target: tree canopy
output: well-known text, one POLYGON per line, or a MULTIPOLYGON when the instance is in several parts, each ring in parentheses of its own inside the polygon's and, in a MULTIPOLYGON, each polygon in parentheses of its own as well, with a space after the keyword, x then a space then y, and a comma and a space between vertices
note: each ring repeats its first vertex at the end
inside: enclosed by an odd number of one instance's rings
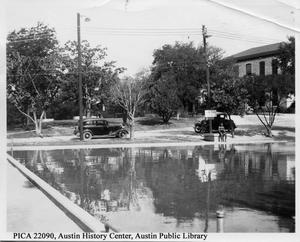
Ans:
POLYGON ((54 29, 51 28, 39 22, 37 26, 29 28, 23 28, 20 30, 9 33, 7 47, 7 95, 8 101, 14 105, 17 109, 35 124, 37 134, 41 135, 41 124, 42 120, 45 116, 46 111, 57 96, 59 89, 61 77, 61 73, 58 69, 59 65, 59 55, 56 37, 54 29))
POLYGON ((111 96, 113 99, 114 103, 121 107, 125 112, 129 121, 130 133, 130 139, 134 139, 134 135, 135 115, 139 107, 143 104, 145 100, 146 90, 145 86, 147 79, 148 74, 143 71, 136 74, 135 77, 129 77, 127 76, 118 81, 111 90, 111 96))
MULTIPOLYGON (((162 77, 165 80, 173 80, 174 84, 172 89, 178 97, 182 105, 186 111, 193 111, 201 89, 206 89, 206 79, 205 66, 204 51, 203 47, 196 48, 192 42, 188 43, 181 43, 177 42, 173 45, 167 44, 154 51, 153 56, 154 57, 152 71, 152 76, 153 82, 160 82, 162 77)), ((221 59, 223 53, 221 49, 214 47, 208 47, 208 62, 211 68, 221 59)))
MULTIPOLYGON (((88 41, 82 41, 81 45, 82 53, 82 72, 83 94, 85 113, 89 117, 92 111, 93 105, 106 105, 110 100, 110 88, 115 85, 119 77, 119 74, 123 72, 125 68, 120 68, 116 66, 114 61, 106 61, 107 54, 106 49, 100 46, 91 47, 88 41)), ((69 40, 61 50, 64 57, 63 60, 63 64, 65 75, 63 88, 61 96, 62 102, 77 102, 78 92, 78 78, 77 65, 78 67, 77 58, 77 42, 69 40)))
POLYGON ((295 37, 291 37, 288 37, 288 42, 285 42, 281 44, 280 48, 280 52, 277 57, 278 63, 280 68, 282 72, 282 74, 286 74, 295 75, 295 37))
POLYGON ((200 87, 204 83, 205 79, 204 62, 203 56, 200 51, 195 48, 192 43, 182 43, 176 42, 175 45, 165 45, 160 49, 155 50, 153 56, 154 56, 152 74, 154 82, 160 80, 163 75, 165 79, 173 79, 176 88, 174 90, 177 94, 179 98, 185 109, 187 109, 189 104, 194 103, 197 96, 198 96, 200 87))
POLYGON ((162 75, 159 80, 154 81, 150 76, 147 86, 147 96, 146 100, 150 107, 150 110, 159 115, 162 119, 164 123, 168 123, 172 116, 174 116, 179 108, 183 105, 182 104, 178 96, 177 91, 176 83, 174 79, 175 77, 169 73, 166 75, 162 75))
POLYGON ((252 109, 266 129, 267 133, 265 134, 268 136, 272 136, 272 127, 274 123, 275 119, 280 107, 289 95, 295 93, 295 83, 294 76, 289 74, 283 75, 256 76, 245 76, 243 79, 248 95, 248 101, 247 103, 252 109))
MULTIPOLYGON (((13 31, 7 35, 7 97, 9 104, 14 106, 19 112, 25 116, 35 124, 37 134, 41 135, 42 121, 49 112, 56 118, 58 113, 65 117, 70 118, 67 114, 76 115, 78 112, 77 108, 78 96, 78 64, 77 59, 78 53, 76 41, 69 41, 62 47, 59 46, 54 29, 42 23, 38 23, 37 26, 29 28, 23 28, 18 31, 13 31)), ((87 116, 91 115, 92 110, 111 102, 110 90, 117 82, 120 74, 125 69, 117 67, 114 61, 107 61, 107 56, 106 49, 100 46, 92 47, 88 41, 81 41, 82 57, 83 92, 84 104, 87 116)))

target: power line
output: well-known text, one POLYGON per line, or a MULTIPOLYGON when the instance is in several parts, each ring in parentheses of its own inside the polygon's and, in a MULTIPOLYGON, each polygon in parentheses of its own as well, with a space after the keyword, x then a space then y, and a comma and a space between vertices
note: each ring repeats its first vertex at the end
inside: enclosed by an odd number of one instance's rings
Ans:
MULTIPOLYGON (((202 33, 200 32, 202 31, 197 28, 114 28, 94 27, 88 27, 88 26, 83 29, 87 32, 115 32, 122 33, 127 32, 134 33, 138 32, 139 33, 145 33, 143 32, 150 33, 170 33, 168 32, 175 33, 192 33, 196 32, 197 33, 202 33)), ((245 35, 229 32, 222 31, 215 29, 210 29, 209 33, 210 32, 221 33, 230 35, 251 37, 256 38, 261 38, 261 36, 249 35, 245 35)), ((269 40, 278 41, 278 39, 267 38, 263 38, 269 40)), ((65 27, 63 28, 67 28, 69 27, 65 27)))
MULTIPOLYGON (((121 31, 97 30, 99 31, 84 31, 91 34, 96 34, 116 36, 173 36, 182 35, 197 36, 201 35, 201 32, 196 30, 190 31, 173 31, 175 30, 162 32, 160 31, 139 31, 141 32, 133 31, 129 32, 121 31)), ((247 35, 241 35, 229 33, 224 32, 210 31, 213 35, 217 35, 219 38, 223 38, 232 39, 243 41, 257 43, 262 44, 260 43, 266 44, 281 41, 278 39, 274 39, 258 37, 247 35)))
MULTIPOLYGON (((193 28, 106 28, 90 27, 86 27, 84 31, 91 34, 97 34, 115 36, 139 36, 143 37, 150 36, 156 37, 163 36, 175 36, 182 35, 197 36, 202 35, 201 29, 193 28)), ((271 43, 276 41, 276 42, 280 41, 278 39, 266 38, 262 38, 261 36, 247 35, 238 34, 230 32, 222 31, 211 29, 209 32, 215 37, 249 42, 263 44, 271 43)), ((34 41, 44 39, 48 37, 52 37, 54 34, 41 34, 39 35, 35 35, 39 38, 22 38, 11 40, 7 43, 12 43, 34 41)), ((75 30, 73 27, 71 31, 75 30)))
MULTIPOLYGON (((165 36, 177 36, 182 35, 195 36, 199 36, 202 34, 200 33, 155 33, 157 34, 151 33, 146 34, 136 33, 101 33, 104 34, 112 36, 139 36, 143 37, 150 36, 156 37, 165 36)), ((272 41, 256 40, 252 39, 242 38, 237 37, 229 36, 218 34, 214 34, 213 38, 214 37, 217 37, 222 38, 236 40, 248 42, 263 44, 266 44, 273 43, 272 41)), ((44 38, 34 39, 30 39, 13 41, 9 41, 7 44, 22 42, 36 41, 37 40, 46 39, 46 37, 44 38)), ((96 33, 94 34, 98 34, 100 33, 96 33)))
POLYGON ((260 40, 256 40, 246 39, 238 38, 227 36, 215 34, 211 37, 213 37, 226 39, 235 40, 249 42, 260 44, 269 44, 273 42, 268 42, 260 40))
POLYGON ((208 31, 210 32, 208 33, 214 33, 227 35, 232 36, 242 37, 251 38, 260 39, 274 41, 280 41, 279 39, 267 38, 269 37, 265 38, 266 37, 262 38, 262 36, 249 35, 239 34, 234 33, 230 32, 222 31, 212 29, 208 31))
MULTIPOLYGON (((26 74, 10 74, 6 75, 9 77, 13 77, 20 76, 18 77, 25 76, 23 77, 28 76, 48 76, 57 74, 70 75, 78 75, 78 72, 69 72, 64 74, 58 71, 54 72, 54 69, 52 73, 52 71, 50 71, 47 73, 42 73, 34 74, 36 73, 26 74)), ((104 73, 94 71, 90 71, 84 72, 83 70, 82 74, 102 74, 104 73)))
MULTIPOLYGON (((168 33, 181 34, 191 34, 193 33, 198 34, 202 31, 196 28, 109 28, 89 27, 85 27, 84 31, 94 33, 92 32, 99 33, 118 33, 127 34, 125 33, 143 34, 147 33, 148 34, 164 34, 168 33)), ((224 34, 237 37, 244 37, 249 38, 261 39, 261 36, 247 35, 238 34, 230 32, 215 30, 217 29, 210 29, 210 31, 208 32, 224 34)), ((278 39, 266 38, 262 39, 267 40, 278 41, 278 39)), ((72 31, 76 29, 75 27, 71 28, 72 31)), ((70 31, 70 27, 63 27, 69 29, 70 31)))

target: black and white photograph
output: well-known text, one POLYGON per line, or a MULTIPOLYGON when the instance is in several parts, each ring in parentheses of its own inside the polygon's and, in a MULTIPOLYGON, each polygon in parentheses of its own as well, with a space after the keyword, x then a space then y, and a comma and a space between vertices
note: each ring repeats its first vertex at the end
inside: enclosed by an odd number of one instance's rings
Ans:
POLYGON ((298 227, 296 180, 298 145, 296 132, 299 121, 296 94, 299 83, 298 39, 300 30, 300 2, 293 0, 28 0, 1 1, 0 20, 1 138, 0 187, 0 241, 173 241, 299 241, 298 227))

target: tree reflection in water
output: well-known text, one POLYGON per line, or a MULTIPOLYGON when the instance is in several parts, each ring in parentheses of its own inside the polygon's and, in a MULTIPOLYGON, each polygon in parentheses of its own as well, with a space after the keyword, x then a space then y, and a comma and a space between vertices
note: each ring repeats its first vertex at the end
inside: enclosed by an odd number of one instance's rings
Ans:
MULTIPOLYGON (((112 213, 127 211, 141 212, 146 211, 168 217, 174 217, 179 223, 183 221, 193 221, 196 217, 204 221, 203 232, 208 231, 210 219, 214 220, 216 211, 220 205, 232 210, 237 206, 269 212, 280 217, 295 217, 295 182, 294 155, 293 151, 274 152, 271 144, 256 146, 231 145, 184 147, 136 148, 62 150, 14 152, 14 156, 20 159, 31 170, 71 200, 93 215, 103 220, 112 213)), ((286 226, 293 230, 290 226, 283 223, 280 226, 286 226)))

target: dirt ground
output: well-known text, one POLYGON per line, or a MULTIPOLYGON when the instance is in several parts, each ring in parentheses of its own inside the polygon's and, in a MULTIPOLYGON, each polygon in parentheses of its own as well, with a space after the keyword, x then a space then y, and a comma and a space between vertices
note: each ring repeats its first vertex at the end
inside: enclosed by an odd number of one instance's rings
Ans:
MULTIPOLYGON (((197 118, 183 118, 179 120, 171 120, 170 124, 161 124, 160 119, 150 119, 142 118, 137 120, 135 128, 135 139, 130 141, 128 137, 123 139, 107 137, 99 138, 88 141, 80 141, 78 137, 74 136, 73 132, 76 122, 72 121, 57 121, 47 124, 44 133, 44 138, 36 137, 32 131, 8 131, 7 136, 7 140, 8 146, 21 146, 54 145, 102 144, 152 143, 189 142, 204 142, 203 137, 194 132, 193 126, 197 118)), ((274 138, 266 138, 264 134, 265 131, 263 126, 255 115, 248 115, 243 117, 237 116, 231 116, 237 126, 234 139, 228 134, 227 142, 231 142, 236 143, 240 142, 244 143, 259 142, 286 141, 291 142, 295 142, 295 114, 278 114, 278 115, 274 123, 273 130, 274 138)), ((122 122, 118 120, 108 120, 115 122, 122 122)), ((217 141, 217 137, 216 135, 215 141, 217 141)))

